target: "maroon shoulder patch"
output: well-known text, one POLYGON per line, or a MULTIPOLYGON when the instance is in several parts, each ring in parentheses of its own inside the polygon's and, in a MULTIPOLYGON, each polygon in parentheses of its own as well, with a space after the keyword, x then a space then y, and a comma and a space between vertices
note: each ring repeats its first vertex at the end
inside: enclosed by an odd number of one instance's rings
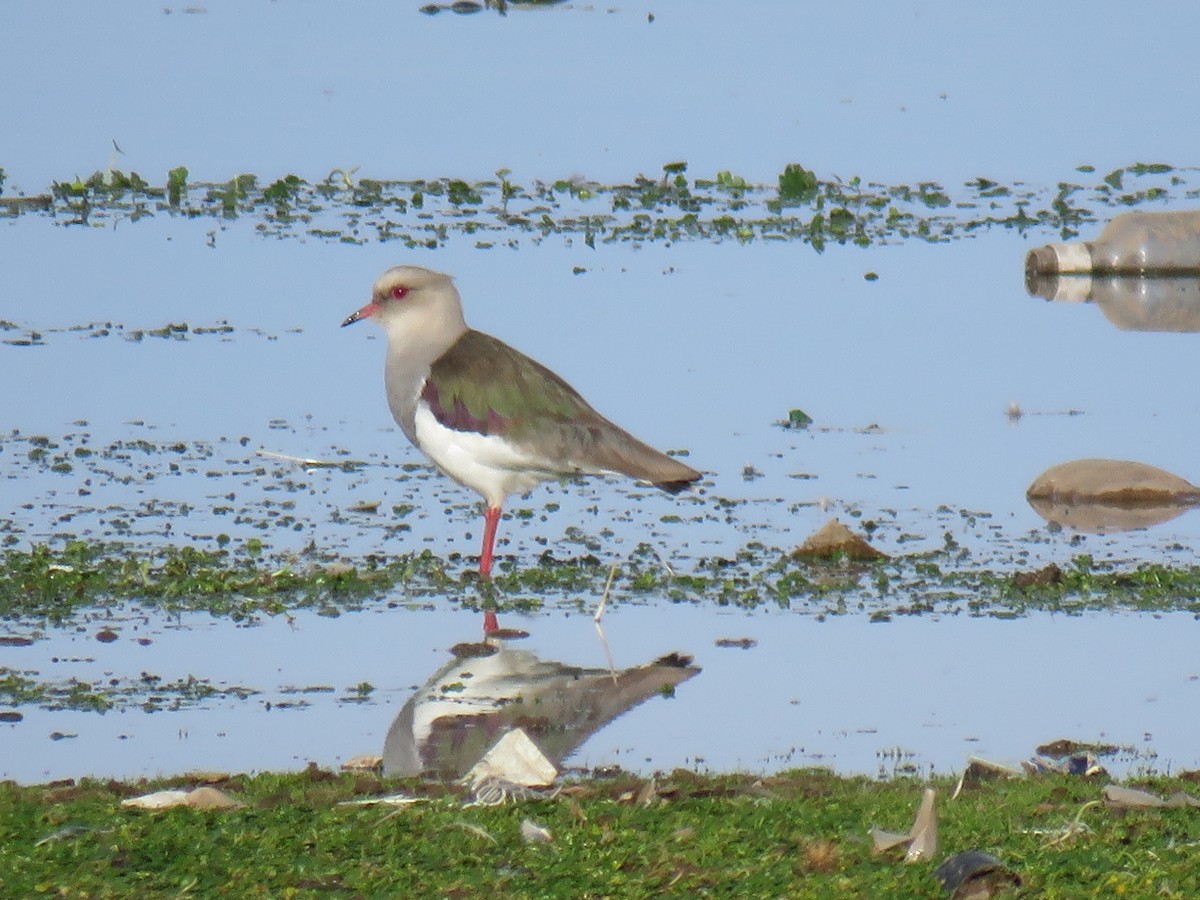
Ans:
POLYGON ((511 421, 489 408, 484 418, 474 415, 460 397, 454 397, 451 405, 443 405, 439 392, 433 382, 427 379, 422 387, 421 398, 429 407, 436 420, 444 426, 452 430, 485 434, 504 434, 508 429, 511 421))

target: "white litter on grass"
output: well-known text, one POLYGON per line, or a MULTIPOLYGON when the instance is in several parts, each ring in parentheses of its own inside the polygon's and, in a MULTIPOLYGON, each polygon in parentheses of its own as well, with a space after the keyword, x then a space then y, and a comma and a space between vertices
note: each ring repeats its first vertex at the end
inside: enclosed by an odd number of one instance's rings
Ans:
POLYGON ((549 829, 537 823, 530 819, 524 819, 520 826, 522 838, 527 843, 553 843, 553 837, 549 829))
POLYGON ((1200 799, 1192 795, 1179 791, 1166 798, 1141 790, 1111 784, 1106 786, 1103 791, 1104 800, 1109 806, 1117 808, 1167 808, 1200 807, 1200 799))
POLYGON ((544 788, 550 786, 558 776, 558 770, 522 728, 515 728, 504 734, 462 780, 474 790, 487 781, 494 780, 529 788, 544 788))
POLYGON ((361 754, 341 763, 340 768, 344 771, 374 771, 382 768, 382 756, 378 754, 361 754))
POLYGON ((159 810, 182 806, 205 809, 217 809, 240 808, 242 804, 219 789, 208 786, 204 786, 189 790, 172 789, 159 791, 121 801, 123 807, 151 810, 159 810))
POLYGON ((504 734, 461 781, 471 789, 472 799, 468 805, 494 806, 510 801, 557 796, 558 788, 548 791, 558 774, 557 769, 522 729, 516 728, 504 734))
POLYGON ((386 796, 344 801, 340 802, 336 805, 343 806, 357 805, 362 806, 381 805, 401 807, 425 801, 425 798, 413 797, 401 794, 394 794, 386 796))
POLYGON ((984 782, 1005 779, 1018 779, 1026 777, 1026 772, 1022 769, 1009 765, 989 760, 972 755, 968 757, 966 766, 951 796, 951 800, 957 799, 966 789, 984 782))
POLYGON ((906 846, 904 861, 908 863, 931 859, 937 852, 937 838, 936 791, 931 788, 925 788, 922 801, 910 832, 903 834, 890 832, 877 828, 871 830, 874 853, 881 853, 898 846, 906 846))

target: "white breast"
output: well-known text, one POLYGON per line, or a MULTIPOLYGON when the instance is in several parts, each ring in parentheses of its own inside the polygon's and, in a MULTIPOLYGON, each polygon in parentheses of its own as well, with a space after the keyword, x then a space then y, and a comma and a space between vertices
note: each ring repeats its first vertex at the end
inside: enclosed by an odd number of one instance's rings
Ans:
POLYGON ((489 506, 501 506, 509 494, 526 492, 542 481, 556 476, 540 465, 535 457, 521 450, 500 436, 452 430, 439 423, 426 403, 418 402, 415 414, 416 443, 437 467, 453 479, 481 494, 489 506))

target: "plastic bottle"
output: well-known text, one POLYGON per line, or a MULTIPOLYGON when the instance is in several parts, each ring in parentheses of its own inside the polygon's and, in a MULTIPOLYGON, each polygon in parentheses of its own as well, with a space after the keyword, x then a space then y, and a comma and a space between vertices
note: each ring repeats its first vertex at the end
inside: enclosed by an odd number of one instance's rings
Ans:
POLYGON ((1185 274, 1200 275, 1200 210, 1161 212, 1132 211, 1120 214, 1113 218, 1094 241, 1050 244, 1030 251, 1026 258, 1026 277, 1051 274, 1089 273, 1138 275, 1185 274))

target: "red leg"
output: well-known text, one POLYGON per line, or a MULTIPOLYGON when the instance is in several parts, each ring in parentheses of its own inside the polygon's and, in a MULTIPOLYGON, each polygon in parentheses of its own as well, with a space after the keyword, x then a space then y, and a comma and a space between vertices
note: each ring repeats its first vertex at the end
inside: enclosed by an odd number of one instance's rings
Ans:
POLYGON ((493 560, 493 551, 497 527, 501 513, 500 506, 492 507, 488 506, 485 511, 485 526, 480 561, 480 573, 483 578, 490 578, 490 572, 493 560))
POLYGON ((483 631, 485 636, 495 634, 499 629, 498 619, 495 610, 491 609, 487 609, 484 613, 484 618, 483 631))
MULTIPOLYGON (((498 506, 485 508, 485 526, 480 561, 480 573, 482 578, 490 580, 490 572, 493 559, 493 551, 496 532, 502 509, 498 506)), ((498 620, 494 609, 485 609, 483 630, 485 635, 490 635, 499 630, 498 620)))

